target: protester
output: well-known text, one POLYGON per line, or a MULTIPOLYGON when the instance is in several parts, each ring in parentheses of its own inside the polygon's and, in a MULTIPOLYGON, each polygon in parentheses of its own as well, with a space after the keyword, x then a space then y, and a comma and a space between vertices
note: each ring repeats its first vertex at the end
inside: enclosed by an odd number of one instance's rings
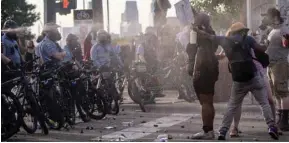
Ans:
POLYGON ((97 32, 95 28, 92 28, 90 32, 88 34, 84 41, 84 60, 88 60, 91 59, 90 54, 91 49, 92 47, 95 43, 92 42, 96 36, 97 35, 96 31, 97 32))
POLYGON ((257 43, 252 37, 248 36, 249 29, 245 27, 242 23, 238 22, 231 25, 229 37, 214 36, 203 31, 196 29, 201 36, 207 38, 212 39, 222 46, 228 58, 229 62, 229 68, 231 72, 233 80, 232 93, 230 97, 226 113, 225 113, 219 133, 218 140, 225 140, 227 132, 230 127, 235 114, 241 106, 244 98, 248 92, 251 92, 259 103, 262 109, 263 115, 268 126, 270 136, 275 139, 279 138, 278 132, 269 103, 264 80, 260 71, 258 71, 253 60, 252 49, 262 52, 266 51, 266 46, 262 46, 257 43))
POLYGON ((289 35, 289 28, 283 23, 283 19, 281 18, 280 11, 274 8, 269 8, 266 15, 266 20, 273 29, 269 34, 267 39, 268 41, 268 49, 266 52, 270 58, 270 64, 268 69, 268 73, 270 81, 272 86, 273 94, 277 100, 277 106, 278 110, 277 115, 277 121, 279 128, 283 131, 289 131, 288 117, 289 111, 289 91, 288 87, 289 73, 289 63, 288 59, 289 49, 287 45, 287 47, 282 44, 282 37, 284 40, 286 35, 289 35))
MULTIPOLYGON (((203 131, 195 134, 192 137, 192 139, 214 139, 214 130, 213 130, 215 111, 213 103, 215 83, 218 79, 218 73, 219 75, 218 66, 218 60, 215 54, 218 47, 211 39, 203 38, 198 36, 197 40, 197 44, 188 44, 186 51, 189 57, 188 70, 189 75, 193 76, 193 84, 198 98, 202 107, 202 112, 201 110, 203 125, 203 131)), ((211 34, 215 36, 215 32, 212 28, 210 24, 210 20, 209 16, 203 13, 199 13, 195 18, 195 22, 194 25, 211 34)))
POLYGON ((13 62, 14 66, 20 66, 22 62, 22 59, 19 47, 17 43, 17 39, 18 39, 17 35, 17 31, 18 25, 15 21, 11 20, 8 20, 4 23, 3 28, 5 30, 6 30, 1 38, 3 44, 3 48, 0 50, 4 50, 1 52, 13 62))
MULTIPOLYGON (((145 33, 143 37, 143 40, 136 50, 136 54, 137 56, 136 60, 139 61, 145 62, 149 71, 149 72, 154 73, 158 70, 159 63, 160 63, 157 56, 157 50, 159 46, 159 42, 156 35, 153 27, 147 27, 145 33)), ((160 97, 164 97, 165 95, 161 93, 161 91, 155 96, 160 97)), ((160 83, 159 83, 157 78, 155 79, 157 87, 160 83)))
MULTIPOLYGON (((259 54, 260 52, 257 51, 252 49, 251 53, 254 59, 253 60, 254 63, 257 69, 262 75, 262 76, 264 79, 264 81, 268 97, 268 99, 271 109, 274 119, 275 121, 275 106, 272 95, 272 92, 268 78, 266 74, 267 70, 266 71, 267 66, 265 67, 263 66, 261 62, 257 60, 257 58, 255 54, 259 54)), ((233 126, 230 133, 230 137, 239 137, 239 133, 241 133, 241 131, 239 129, 239 124, 241 117, 242 109, 240 106, 237 111, 235 115, 234 114, 233 122, 233 126)), ((227 31, 226 36, 226 37, 230 37, 230 35, 232 27, 227 31)), ((223 49, 221 53, 224 54, 224 50, 223 49)), ((282 134, 281 132, 278 134, 282 134)))
POLYGON ((28 40, 27 47, 27 51, 25 55, 25 61, 30 63, 26 66, 27 70, 28 71, 32 71, 33 69, 33 62, 29 62, 30 61, 32 61, 35 57, 35 48, 34 44, 32 40, 30 40, 29 42, 28 40))
POLYGON ((58 43, 55 43, 60 40, 61 40, 61 36, 57 28, 59 27, 61 27, 54 23, 47 23, 44 28, 43 31, 45 34, 46 35, 39 45, 39 50, 40 56, 42 60, 44 63, 50 61, 55 62, 53 63, 58 63, 63 60, 66 55, 66 52, 62 51, 62 50, 58 43))
POLYGON ((153 0, 153 10, 152 10, 154 15, 153 18, 154 22, 154 26, 159 30, 159 29, 162 25, 166 24, 166 20, 167 10, 171 8, 171 4, 170 4, 169 0, 153 0))

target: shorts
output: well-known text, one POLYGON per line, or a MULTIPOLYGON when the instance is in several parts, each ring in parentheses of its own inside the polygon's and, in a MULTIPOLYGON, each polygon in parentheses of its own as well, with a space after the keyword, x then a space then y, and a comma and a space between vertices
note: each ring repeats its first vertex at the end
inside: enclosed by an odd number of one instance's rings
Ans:
POLYGON ((289 75, 289 63, 285 62, 278 62, 276 63, 270 64, 268 68, 268 75, 272 90, 274 96, 278 99, 286 97, 289 95, 289 75))

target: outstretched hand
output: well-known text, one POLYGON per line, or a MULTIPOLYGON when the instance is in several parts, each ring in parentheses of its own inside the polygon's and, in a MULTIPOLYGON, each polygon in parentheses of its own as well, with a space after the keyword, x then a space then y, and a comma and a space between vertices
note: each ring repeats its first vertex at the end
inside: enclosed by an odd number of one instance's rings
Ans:
POLYGON ((196 26, 193 25, 192 28, 195 32, 197 32, 200 37, 204 38, 213 39, 214 37, 214 36, 208 33, 201 29, 196 26))

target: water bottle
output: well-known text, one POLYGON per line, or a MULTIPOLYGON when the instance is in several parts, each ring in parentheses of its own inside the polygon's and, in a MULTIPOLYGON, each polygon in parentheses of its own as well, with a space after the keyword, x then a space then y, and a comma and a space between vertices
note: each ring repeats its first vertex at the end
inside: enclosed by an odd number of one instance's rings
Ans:
POLYGON ((193 30, 191 30, 190 35, 190 44, 197 44, 197 32, 196 32, 193 30))

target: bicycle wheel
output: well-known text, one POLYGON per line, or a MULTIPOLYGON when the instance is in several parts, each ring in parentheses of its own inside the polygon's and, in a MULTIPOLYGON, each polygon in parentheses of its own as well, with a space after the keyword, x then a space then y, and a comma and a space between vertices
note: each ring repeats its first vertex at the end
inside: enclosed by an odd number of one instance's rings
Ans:
POLYGON ((105 109, 107 109, 106 101, 104 97, 100 95, 91 93, 92 94, 94 95, 89 95, 89 101, 85 101, 90 104, 87 105, 89 106, 82 104, 82 106, 85 110, 86 112, 89 116, 90 117, 96 120, 100 120, 104 118, 105 117, 107 112, 106 111, 105 109))
POLYGON ((54 129, 59 130, 63 127, 64 123, 64 118, 62 110, 59 99, 57 99, 62 97, 61 92, 57 90, 55 86, 52 86, 52 87, 49 91, 48 95, 46 95, 44 100, 46 108, 47 108, 46 117, 45 121, 50 127, 50 128, 54 129))
POLYGON ((37 128, 37 111, 36 111, 38 107, 36 107, 37 102, 36 104, 35 98, 34 100, 33 97, 31 97, 32 92, 24 91, 24 97, 22 101, 23 115, 22 126, 27 133, 32 134, 36 132, 37 128))
POLYGON ((23 111, 20 103, 18 99, 10 92, 5 92, 1 93, 1 141, 5 141, 11 137, 18 132, 21 126, 22 122, 23 111))

